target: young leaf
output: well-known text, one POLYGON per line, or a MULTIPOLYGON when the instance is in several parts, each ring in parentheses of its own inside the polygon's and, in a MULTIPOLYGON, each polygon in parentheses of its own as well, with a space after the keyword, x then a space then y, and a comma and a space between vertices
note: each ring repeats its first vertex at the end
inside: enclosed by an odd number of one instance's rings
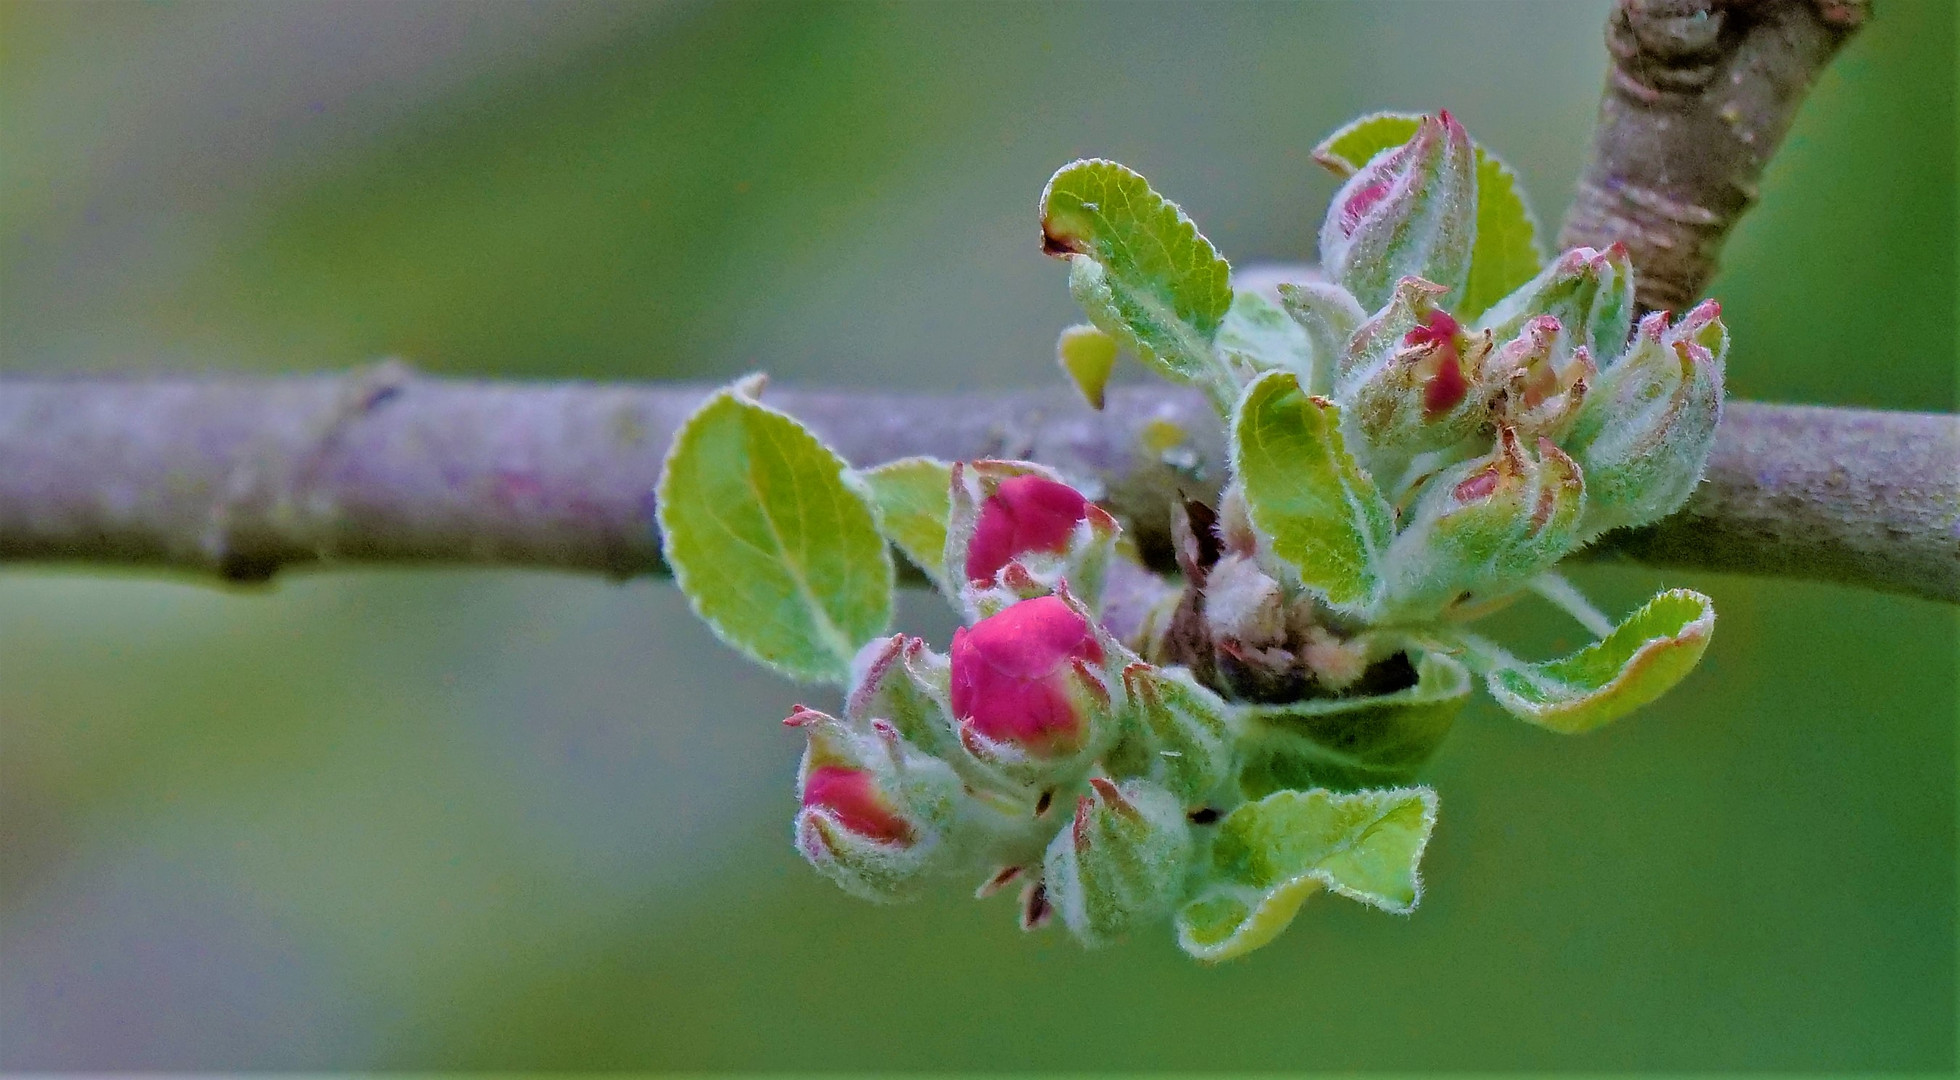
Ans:
POLYGON ((1687 589, 1660 592, 1603 640, 1565 658, 1540 664, 1516 663, 1496 667, 1486 675, 1488 688, 1501 706, 1521 719, 1566 734, 1593 730, 1658 698, 1694 669, 1712 634, 1715 616, 1709 598, 1687 589))
POLYGON ((914 457, 890 462, 857 474, 870 492, 881 533, 943 590, 948 589, 944 576, 944 556, 948 515, 950 511, 950 464, 930 458, 914 457))
POLYGON ((1282 369, 1295 372, 1303 383, 1311 383, 1314 363, 1314 349, 1306 329, 1275 302, 1256 291, 1237 292, 1216 337, 1216 348, 1249 378, 1267 370, 1282 369))
POLYGON ((1099 412, 1104 408, 1106 388, 1117 358, 1118 344, 1114 338, 1093 325, 1078 324, 1064 329, 1057 342, 1057 363, 1078 389, 1087 404, 1099 412))
POLYGON ((1189 954, 1208 963, 1232 958, 1268 943, 1289 924, 1302 902, 1321 887, 1393 913, 1410 913, 1420 901, 1418 864, 1434 827, 1437 800, 1431 789, 1421 787, 1342 794, 1328 791, 1282 791, 1237 808, 1221 822, 1210 853, 1209 884, 1176 916, 1179 944, 1189 954))
POLYGON ((1307 699, 1282 705, 1244 705, 1246 735, 1241 742, 1240 787, 1247 798, 1260 798, 1282 789, 1332 788, 1350 790, 1409 782, 1438 747, 1472 692, 1471 674, 1458 662, 1440 653, 1425 653, 1419 661, 1415 685, 1391 694, 1371 697, 1307 699))
POLYGON ((1232 470, 1242 483, 1249 515, 1257 528, 1271 538, 1272 552, 1298 570, 1302 583, 1323 591, 1332 603, 1347 606, 1364 604, 1374 593, 1379 581, 1378 559, 1393 537, 1393 514, 1372 481, 1347 452, 1339 431, 1339 410, 1330 400, 1304 394, 1294 373, 1276 370, 1264 374, 1248 387, 1237 408, 1232 425, 1232 470))
POLYGON ((1312 155, 1315 160, 1342 178, 1350 177, 1378 153, 1404 144, 1414 135, 1421 121, 1421 114, 1392 112, 1379 112, 1358 118, 1334 132, 1313 149, 1312 155))
MULTIPOLYGON (((1476 146, 1477 172, 1476 240, 1473 247, 1469 280, 1455 313, 1466 324, 1535 275, 1545 261, 1538 242, 1536 223, 1527 205, 1516 176, 1511 168, 1480 144, 1476 146)), ((1401 145, 1413 136, 1422 118, 1417 114, 1385 112, 1362 117, 1334 132, 1313 150, 1314 159, 1343 178, 1353 175, 1376 154, 1401 145)))
POLYGON ((1065 165, 1050 181, 1040 201, 1045 250, 1072 263, 1071 288, 1093 323, 1171 378, 1207 386, 1217 398, 1219 380, 1224 377, 1211 345, 1232 300, 1228 265, 1177 206, 1156 193, 1139 174, 1115 162, 1093 159, 1065 165))
POLYGON ((845 683, 851 660, 861 644, 883 632, 890 618, 894 585, 892 563, 870 506, 846 481, 848 464, 793 418, 763 406, 737 389, 715 393, 682 427, 666 460, 656 496, 666 560, 696 613, 725 641, 759 661, 797 679, 845 683))
POLYGON ((1509 166, 1480 146, 1476 147, 1477 179, 1476 237, 1472 252, 1469 280, 1458 306, 1458 315, 1466 324, 1535 276, 1543 265, 1544 257, 1537 238, 1537 226, 1524 198, 1518 179, 1509 166))

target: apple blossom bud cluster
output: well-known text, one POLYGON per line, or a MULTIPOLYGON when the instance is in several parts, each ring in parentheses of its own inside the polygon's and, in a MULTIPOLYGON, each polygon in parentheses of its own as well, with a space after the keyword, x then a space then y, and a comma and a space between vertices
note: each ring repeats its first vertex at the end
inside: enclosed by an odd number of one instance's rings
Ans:
POLYGON ((844 890, 877 902, 912 898, 936 878, 966 879, 982 898, 1017 884, 1022 928, 1058 923, 1085 945, 1102 945, 1169 919, 1184 950, 1209 963, 1270 942, 1310 893, 1323 890, 1398 914, 1414 910, 1438 800, 1415 781, 1480 679, 1505 711, 1554 732, 1586 732, 1655 699, 1691 671, 1712 635, 1713 607, 1696 592, 1668 590, 1613 627, 1553 568, 1603 531, 1655 521, 1681 507, 1701 478, 1721 414, 1727 334, 1713 300, 1680 315, 1637 312, 1627 248, 1575 248, 1545 262, 1513 177, 1448 114, 1367 116, 1331 136, 1314 155, 1345 178, 1320 228, 1322 275, 1260 292, 1232 289, 1228 266, 1181 211, 1120 164, 1089 159, 1058 171, 1042 198, 1043 251, 1070 262, 1070 287, 1090 321, 1062 332, 1057 359, 1085 401, 1100 410, 1112 364, 1122 352, 1205 392, 1225 423, 1229 471, 1210 489, 1193 477, 1172 510, 1169 567, 1146 565, 1113 516, 1056 470, 1033 461, 908 459, 855 470, 795 420, 761 404, 754 379, 711 397, 676 436, 657 497, 667 557, 696 611, 728 642, 782 673, 843 688, 837 715, 798 704, 785 722, 805 737, 793 829, 796 850, 844 890), (1563 607, 1599 639, 1565 658, 1527 662, 1470 626, 1527 589, 1563 607), (942 654, 921 638, 889 632, 894 548, 935 583, 963 617, 942 654))
POLYGON ((977 461, 952 470, 953 483, 971 499, 963 526, 948 533, 947 562, 962 569, 973 622, 957 629, 943 658, 918 638, 899 635, 870 642, 856 657, 842 719, 799 706, 785 723, 806 733, 796 830, 797 848, 816 868, 856 895, 879 900, 906 899, 929 877, 965 872, 987 893, 1020 881, 1022 926, 1038 928, 1055 915, 1085 943, 1109 941, 1136 923, 1163 918, 1180 897, 1193 847, 1191 814, 1203 816, 1209 795, 1223 782, 1231 725, 1225 704, 1208 691, 1152 667, 1106 630, 1064 574, 1108 559, 1115 523, 1081 493, 1027 462, 977 461))

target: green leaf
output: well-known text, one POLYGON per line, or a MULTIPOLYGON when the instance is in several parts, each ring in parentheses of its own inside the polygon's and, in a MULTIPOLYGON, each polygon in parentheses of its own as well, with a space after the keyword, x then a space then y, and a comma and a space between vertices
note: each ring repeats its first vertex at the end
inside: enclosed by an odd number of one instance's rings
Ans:
POLYGON ((1520 181, 1508 165, 1478 145, 1476 233, 1468 282, 1459 305, 1458 317, 1467 324, 1536 275, 1542 267, 1545 259, 1537 238, 1537 225, 1523 197, 1520 181))
POLYGON ((1215 345, 1219 354, 1232 360, 1248 379, 1266 370, 1281 369, 1294 372, 1304 381, 1311 382, 1315 351, 1306 329, 1277 303, 1255 291, 1239 291, 1235 296, 1216 337, 1215 345))
POLYGON ((1278 370, 1266 373, 1249 386, 1239 404, 1232 425, 1232 471, 1242 484, 1253 525, 1271 538, 1272 552, 1298 570, 1303 584, 1322 590, 1331 602, 1345 606, 1363 605, 1375 592, 1380 581, 1378 560, 1393 536, 1393 514, 1372 481, 1345 449, 1339 430, 1339 409, 1329 400, 1304 394, 1294 373, 1278 370))
POLYGON ((1430 789, 1419 787, 1345 794, 1326 791, 1281 791, 1238 808, 1220 822, 1210 855, 1206 886, 1177 915, 1178 944, 1197 959, 1214 962, 1242 955, 1271 941, 1290 923, 1303 900, 1323 888, 1393 913, 1408 913, 1418 905, 1422 888, 1417 866, 1435 825, 1436 797, 1430 789))
POLYGON ((1691 590, 1675 589, 1658 594, 1604 639, 1568 657, 1540 664, 1513 661, 1496 666, 1485 676, 1489 690, 1503 708, 1524 720, 1566 734, 1593 730, 1658 698, 1687 675, 1699 661, 1712 635, 1715 617, 1710 599, 1691 590))
POLYGON ((1472 678, 1462 664, 1441 653, 1424 653, 1417 664, 1415 685, 1393 693, 1369 697, 1308 699, 1281 705, 1249 705, 1241 708, 1246 730, 1240 744, 1240 787, 1247 798, 1260 798, 1278 790, 1322 787, 1349 790, 1406 783, 1434 753, 1472 692, 1472 678))
POLYGON ((848 464, 793 418, 757 403, 738 387, 712 395, 681 428, 669 453, 657 491, 658 516, 666 558, 695 612, 725 641, 760 662, 798 679, 845 684, 857 647, 883 632, 890 620, 894 587, 892 562, 869 505, 847 481, 848 464))
POLYGON ((1343 178, 1350 177, 1378 153, 1404 144, 1414 135, 1421 121, 1420 113, 1379 112, 1357 118, 1330 135, 1314 148, 1312 155, 1315 160, 1343 178))
POLYGON ((857 473, 870 493, 880 532, 941 589, 948 588, 944 577, 947 522, 950 511, 950 464, 930 458, 914 457, 894 461, 857 473))
MULTIPOLYGON (((1466 324, 1537 274, 1544 262, 1536 222, 1527 205, 1516 174, 1507 164, 1477 143, 1477 185, 1476 234, 1469 279, 1455 315, 1466 324)), ((1342 177, 1352 176, 1377 153, 1406 143, 1414 134, 1421 119, 1420 114, 1385 112, 1362 117, 1334 132, 1313 150, 1314 159, 1342 177)))
POLYGON ((1040 201, 1045 250, 1072 261, 1071 288, 1092 322, 1171 378, 1205 385, 1217 397, 1222 372, 1211 345, 1230 305, 1229 266, 1178 207, 1155 192, 1139 174, 1114 162, 1086 159, 1063 167, 1050 181, 1040 201))

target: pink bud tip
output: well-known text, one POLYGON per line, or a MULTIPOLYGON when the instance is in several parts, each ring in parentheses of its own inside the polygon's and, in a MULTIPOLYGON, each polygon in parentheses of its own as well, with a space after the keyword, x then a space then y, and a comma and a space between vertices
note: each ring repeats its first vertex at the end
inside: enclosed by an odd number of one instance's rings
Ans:
POLYGON ((1088 620, 1057 596, 1046 596, 1019 602, 969 628, 956 630, 951 649, 951 705, 964 731, 996 743, 1011 744, 1038 756, 1058 756, 1075 751, 1087 736, 1088 717, 1083 714, 1087 695, 1100 687, 1086 685, 1077 663, 1101 664, 1105 655, 1088 620))
POLYGON ((836 765, 824 765, 813 769, 804 779, 802 804, 805 808, 822 810, 834 816, 841 826, 860 837, 883 843, 910 844, 914 837, 913 828, 894 812, 877 788, 870 774, 862 770, 836 765))
POLYGON ((996 573, 1017 557, 1031 553, 1060 553, 1066 549, 1076 525, 1088 515, 1089 500, 1070 486, 1035 475, 1015 476, 1002 482, 980 507, 975 532, 967 550, 966 571, 969 580, 978 583, 992 582, 996 573))
POLYGON ((1469 383, 1462 370, 1460 348, 1461 325, 1451 316, 1440 310, 1430 312, 1421 323, 1405 335, 1404 344, 1410 346, 1432 346, 1436 349, 1425 365, 1423 389, 1423 407, 1425 419, 1433 419, 1454 409, 1468 395, 1469 383))
POLYGON ((792 707, 792 713, 782 722, 785 726, 793 728, 806 727, 817 723, 826 718, 825 714, 811 709, 801 704, 797 704, 792 707))
POLYGON ((1495 492, 1499 484, 1499 471, 1496 465, 1491 465, 1479 471, 1457 484, 1453 493, 1456 501, 1463 503, 1471 502, 1488 497, 1495 492))

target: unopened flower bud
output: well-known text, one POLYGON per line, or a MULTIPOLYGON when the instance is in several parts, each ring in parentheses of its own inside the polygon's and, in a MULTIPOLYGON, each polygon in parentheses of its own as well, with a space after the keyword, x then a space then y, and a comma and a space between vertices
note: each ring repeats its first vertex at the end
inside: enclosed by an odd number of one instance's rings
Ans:
POLYGON ((1603 373, 1564 440, 1584 468, 1589 500, 1583 531, 1588 537, 1616 527, 1644 524, 1665 517, 1683 505, 1703 474, 1721 415, 1724 366, 1728 337, 1715 301, 1704 301, 1669 328, 1665 312, 1643 318, 1625 355, 1603 373))
POLYGON ((1430 617, 1471 591, 1509 592, 1552 565, 1576 547, 1580 517, 1586 503, 1586 487, 1577 464, 1547 439, 1536 439, 1536 454, 1528 453, 1515 430, 1503 426, 1494 452, 1461 464, 1431 479, 1416 503, 1410 524, 1395 538, 1385 559, 1386 613, 1391 617, 1430 617))
POLYGON ((1447 295, 1458 296, 1467 280, 1475 232, 1476 169, 1473 145, 1462 126, 1447 111, 1423 118, 1414 136, 1405 145, 1380 153, 1352 176, 1336 194, 1320 233, 1321 262, 1330 277, 1349 290, 1366 310, 1374 310, 1387 301, 1392 284, 1404 276, 1419 276, 1444 285, 1447 295))
POLYGON ((1505 388, 1498 419, 1526 438, 1542 436, 1556 440, 1574 421, 1599 371, 1587 346, 1572 347, 1560 321, 1552 316, 1538 316, 1525 321, 1515 337, 1494 348, 1485 362, 1485 382, 1505 388))
POLYGON ((1096 607, 1119 527, 1110 515, 1046 469, 1028 462, 982 461, 954 464, 947 553, 949 579, 966 583, 962 592, 974 616, 987 615, 1020 598, 1056 590, 1064 580, 1075 594, 1096 607))
POLYGON ((889 724, 858 729, 826 714, 799 706, 784 723, 805 730, 809 739, 799 772, 799 809, 795 824, 796 847, 815 868, 854 895, 881 902, 912 896, 923 876, 936 869, 948 851, 947 833, 955 821, 963 787, 950 766, 909 746, 889 724))
POLYGON ((1079 797, 1073 822, 1050 842, 1044 862, 1044 881, 1047 898, 1075 937, 1091 947, 1110 943, 1137 927, 1164 919, 1182 898, 1184 881, 1194 847, 1185 808, 1168 790, 1144 781, 1115 782, 1099 777, 1091 781, 1091 794, 1079 797))
POLYGON ((950 699, 963 744, 977 758, 1011 776, 1031 783, 1042 781, 1078 762, 1095 742, 1111 711, 1110 690, 1104 670, 1106 650, 1088 616, 1062 596, 1046 596, 1019 602, 954 633, 951 651, 950 699))
POLYGON ((943 757, 954 751, 955 728, 951 718, 949 700, 949 666, 946 658, 934 653, 922 639, 901 634, 874 640, 863 648, 853 661, 851 684, 846 698, 845 717, 855 724, 867 724, 874 720, 888 721, 911 744, 932 755, 943 757))
POLYGON ((1223 688, 1243 698, 1260 700, 1297 694, 1304 679, 1295 656, 1287 647, 1287 597, 1278 579, 1261 567, 1254 557, 1232 553, 1219 559, 1204 583, 1203 615, 1206 634, 1215 649, 1215 672, 1223 688))
MULTIPOLYGON (((1128 749, 1128 775, 1143 776, 1165 787, 1181 800, 1187 810, 1199 808, 1231 777, 1239 720, 1233 708, 1180 667, 1162 668, 1135 662, 1121 672, 1128 704, 1124 716, 1124 749, 1128 749)), ((1112 770, 1116 769, 1120 755, 1113 751, 1104 758, 1112 770)))
POLYGON ((1498 342, 1518 336, 1531 319, 1547 315, 1558 319, 1566 338, 1565 352, 1583 348, 1603 366, 1625 350, 1635 308, 1633 274, 1627 249, 1618 241, 1604 251, 1586 247, 1567 250, 1531 280, 1483 313, 1477 324, 1491 331, 1498 342))
POLYGON ((1419 277, 1400 280, 1387 307, 1355 333, 1349 356, 1355 362, 1339 388, 1346 423, 1375 468, 1459 443, 1488 421, 1488 402, 1498 386, 1480 378, 1490 343, 1489 334, 1466 332, 1454 318, 1434 304, 1441 294, 1440 287, 1419 277))

